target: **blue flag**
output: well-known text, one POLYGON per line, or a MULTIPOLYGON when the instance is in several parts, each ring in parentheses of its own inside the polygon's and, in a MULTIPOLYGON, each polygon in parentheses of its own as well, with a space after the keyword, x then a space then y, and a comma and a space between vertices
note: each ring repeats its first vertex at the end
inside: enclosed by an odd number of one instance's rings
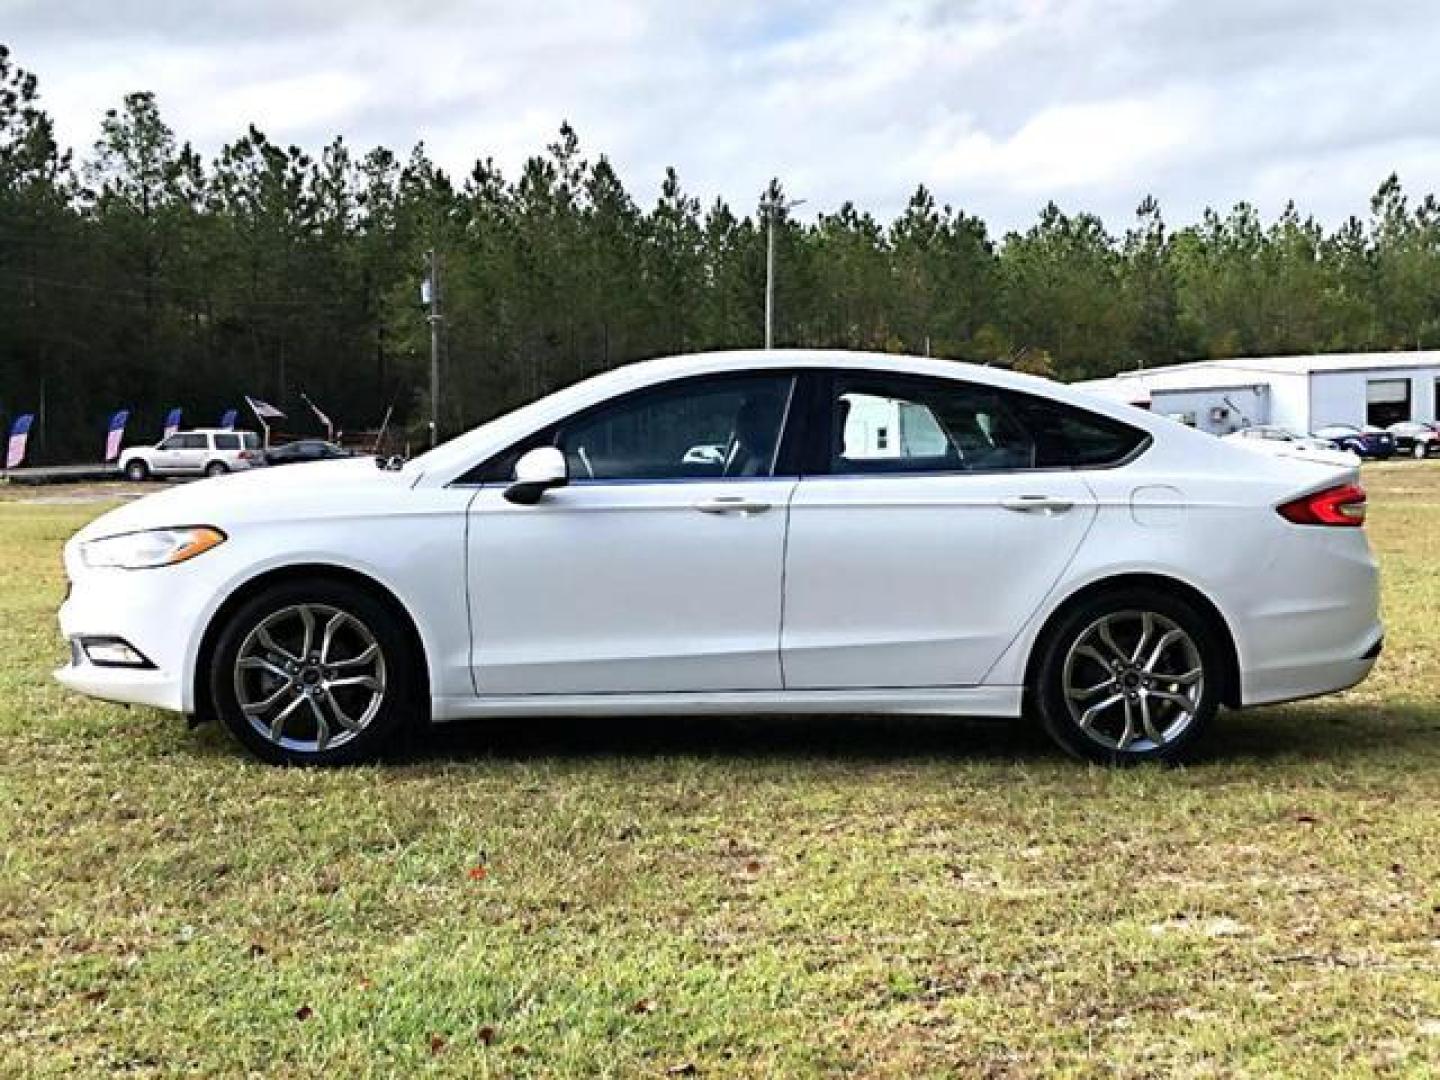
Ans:
POLYGON ((238 410, 234 409, 229 409, 224 412, 220 421, 219 428, 226 430, 230 430, 234 428, 238 415, 238 410))
POLYGON ((105 446, 105 462, 113 461, 119 456, 120 446, 129 414, 128 410, 123 409, 116 412, 110 419, 105 446))
POLYGON ((33 424, 34 414, 22 414, 15 419, 10 431, 5 467, 8 469, 17 467, 24 460, 29 433, 33 424))
POLYGON ((171 410, 167 416, 164 426, 163 436, 167 438, 177 432, 181 424, 182 409, 177 407, 171 410))

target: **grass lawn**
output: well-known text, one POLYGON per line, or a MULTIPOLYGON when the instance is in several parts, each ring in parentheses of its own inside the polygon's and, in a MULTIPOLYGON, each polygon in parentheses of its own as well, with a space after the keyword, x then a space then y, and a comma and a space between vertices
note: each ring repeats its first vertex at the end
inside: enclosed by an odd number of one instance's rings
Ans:
POLYGON ((62 653, 53 618, 64 587, 57 553, 64 539, 102 506, 0 501, 0 1075, 30 1075, 683 1075, 1344 1075, 1440 1073, 1440 466, 1409 462, 1367 468, 1372 538, 1384 561, 1388 648, 1374 676, 1354 692, 1328 700, 1222 716, 1206 759, 1186 769, 1108 772, 1071 762, 1019 726, 941 720, 674 720, 502 722, 439 733, 403 764, 341 772, 279 771, 252 763, 214 726, 189 733, 176 717, 67 697, 48 677, 62 653))

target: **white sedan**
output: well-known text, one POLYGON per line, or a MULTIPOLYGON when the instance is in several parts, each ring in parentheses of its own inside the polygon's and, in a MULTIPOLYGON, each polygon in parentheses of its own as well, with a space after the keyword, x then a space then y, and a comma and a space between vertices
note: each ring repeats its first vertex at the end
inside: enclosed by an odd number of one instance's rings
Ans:
POLYGON ((72 589, 59 615, 72 657, 57 677, 83 694, 220 719, 249 750, 271 762, 333 764, 372 758, 410 725, 484 717, 772 712, 1034 715, 1067 751, 1105 763, 1177 758, 1193 746, 1222 706, 1256 705, 1339 691, 1365 678, 1381 649, 1376 567, 1361 527, 1366 506, 1355 468, 1260 456, 1150 414, 1025 375, 937 360, 834 352, 780 351, 700 355, 635 364, 580 383, 487 424, 403 465, 357 458, 170 489, 112 511, 80 530, 64 551, 72 589))

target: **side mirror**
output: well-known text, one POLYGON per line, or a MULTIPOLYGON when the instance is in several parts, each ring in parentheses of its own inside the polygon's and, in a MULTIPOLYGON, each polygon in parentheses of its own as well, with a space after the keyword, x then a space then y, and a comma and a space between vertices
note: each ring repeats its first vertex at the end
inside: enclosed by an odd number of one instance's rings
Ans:
POLYGON ((521 505, 533 505, 539 502, 545 492, 553 488, 564 486, 568 483, 568 468, 564 453, 552 446, 543 446, 531 449, 519 458, 514 469, 514 482, 504 491, 504 497, 510 502, 521 505))

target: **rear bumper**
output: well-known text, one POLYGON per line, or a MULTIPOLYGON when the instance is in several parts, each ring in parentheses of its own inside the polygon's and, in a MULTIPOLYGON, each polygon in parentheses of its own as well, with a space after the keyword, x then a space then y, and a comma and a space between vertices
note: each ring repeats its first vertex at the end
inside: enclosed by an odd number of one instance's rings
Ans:
POLYGON ((1324 662, 1274 667, 1260 673, 1246 672, 1243 705, 1275 704, 1330 694, 1349 689, 1363 681, 1375 666, 1383 646, 1383 635, 1377 623, 1373 643, 1355 658, 1330 660, 1324 662))

